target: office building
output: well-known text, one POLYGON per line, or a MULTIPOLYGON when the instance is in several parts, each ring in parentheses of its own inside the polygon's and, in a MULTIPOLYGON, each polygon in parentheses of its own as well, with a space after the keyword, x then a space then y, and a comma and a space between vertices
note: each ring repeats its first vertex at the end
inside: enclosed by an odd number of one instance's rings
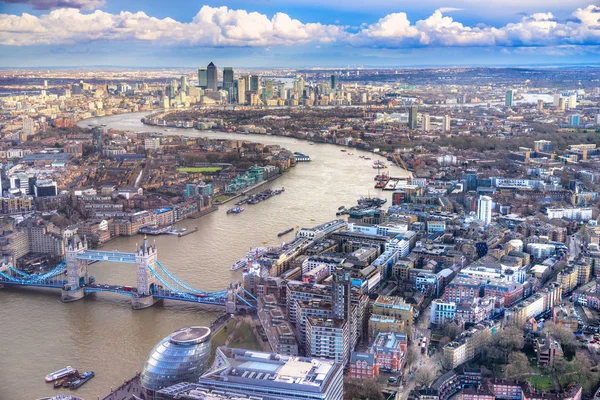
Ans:
MULTIPOLYGON (((372 311, 372 318, 377 316, 392 317, 397 321, 390 321, 386 318, 379 318, 387 321, 389 323, 394 324, 402 321, 404 325, 404 331, 399 333, 406 333, 410 339, 412 336, 412 328, 414 315, 413 306, 405 302, 403 298, 399 297, 385 296, 379 296, 373 304, 372 311)), ((370 328, 375 326, 377 321, 369 321, 370 328)))
POLYGON ((211 62, 207 67, 207 89, 209 89, 215 92, 218 90, 218 73, 217 68, 213 62, 211 62))
POLYGON ((197 383, 190 383, 186 385, 178 385, 159 391, 159 395, 169 398, 185 398, 184 394, 199 390, 213 390, 221 393, 226 392, 231 396, 237 395, 244 398, 293 400, 297 399, 310 400, 343 400, 343 366, 332 361, 305 357, 287 356, 271 353, 219 347, 216 352, 213 366, 201 376, 197 383))
POLYGON ((206 89, 208 85, 207 76, 207 69, 205 68, 198 68, 198 87, 203 88, 201 89, 206 89))
POLYGON ((505 106, 510 107, 512 107, 514 104, 514 99, 515 91, 511 89, 511 90, 506 91, 505 98, 505 106))
POLYGON ((230 104, 233 100, 234 96, 234 72, 233 68, 229 67, 225 67, 223 71, 223 89, 227 91, 229 96, 229 100, 230 104))
POLYGON ((408 119, 408 124, 410 129, 415 129, 417 128, 418 110, 418 106, 414 105, 409 108, 408 119))
POLYGON ((534 150, 537 152, 548 152, 552 151, 552 146, 551 141, 547 140, 537 140, 535 141, 534 142, 534 150))
POLYGON ((337 76, 335 75, 331 75, 331 89, 333 90, 337 90, 338 83, 337 80, 337 76))
POLYGON ((103 132, 102 128, 98 127, 94 127, 96 128, 93 128, 93 133, 92 144, 94 151, 98 152, 102 152, 103 148, 103 132))
POLYGON ((28 195, 33 194, 34 190, 34 185, 36 178, 34 174, 22 172, 18 172, 8 177, 9 181, 10 189, 17 190, 23 195, 28 195))
POLYGON ((491 222, 493 202, 491 197, 486 196, 481 196, 478 201, 477 216, 479 220, 483 222, 485 226, 488 226, 491 222))
POLYGON ((178 330, 161 340, 153 349, 147 359, 140 376, 141 383, 144 388, 153 391, 157 391, 182 382, 195 382, 207 368, 211 351, 211 330, 206 327, 195 326, 178 330))
POLYGON ((576 127, 580 125, 580 115, 578 114, 574 114, 569 117, 569 125, 576 127))
POLYGON ((249 90, 256 93, 260 90, 260 85, 259 76, 255 75, 251 75, 249 79, 249 90))
POLYGON ((37 179, 34 185, 34 195, 36 198, 49 197, 55 197, 58 195, 56 182, 49 179, 37 179))
POLYGON ((187 76, 181 76, 180 81, 180 92, 185 93, 187 94, 188 90, 187 76))
POLYGON ((167 87, 168 91, 168 95, 170 99, 174 99, 176 96, 178 87, 178 83, 177 80, 173 79, 172 81, 171 79, 170 85, 167 87))
POLYGON ((296 77, 293 83, 293 90, 297 95, 300 99, 304 97, 304 85, 305 83, 303 77, 300 75, 296 75, 296 77))
POLYGON ((444 324, 454 320, 456 316, 457 304, 454 302, 445 301, 440 299, 436 299, 431 302, 430 317, 430 322, 433 324, 444 324))
POLYGON ((235 97, 238 104, 242 105, 246 104, 246 88, 248 85, 249 79, 248 75, 244 77, 240 77, 237 81, 236 90, 236 95, 235 97))

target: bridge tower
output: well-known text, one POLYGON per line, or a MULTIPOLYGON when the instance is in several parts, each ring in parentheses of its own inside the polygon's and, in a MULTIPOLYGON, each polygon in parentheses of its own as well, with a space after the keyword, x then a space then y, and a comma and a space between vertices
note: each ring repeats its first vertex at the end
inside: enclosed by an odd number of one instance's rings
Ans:
POLYGON ((156 246, 152 246, 148 244, 147 236, 145 236, 141 246, 142 247, 136 248, 136 260, 137 282, 137 296, 132 297, 132 305, 134 309, 139 309, 151 306, 157 301, 152 295, 152 291, 156 284, 154 275, 150 271, 149 266, 156 271, 157 267, 157 255, 156 246))
POLYGON ((89 278, 87 270, 87 260, 82 260, 77 258, 79 254, 83 253, 87 248, 87 242, 85 239, 82 241, 78 235, 74 235, 67 243, 65 262, 66 262, 67 277, 68 281, 61 293, 61 300, 64 302, 69 302, 81 299, 84 295, 84 291, 82 285, 89 283, 89 278))

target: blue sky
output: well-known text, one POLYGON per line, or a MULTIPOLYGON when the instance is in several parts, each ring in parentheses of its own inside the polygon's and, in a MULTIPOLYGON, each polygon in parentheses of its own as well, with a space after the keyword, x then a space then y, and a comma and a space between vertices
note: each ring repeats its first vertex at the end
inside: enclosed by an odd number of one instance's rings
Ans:
POLYGON ((294 67, 313 66, 342 67, 348 65, 379 66, 479 65, 504 65, 594 63, 600 61, 600 9, 588 0, 503 0, 422 0, 418 2, 401 0, 262 0, 240 1, 205 0, 201 2, 174 0, 167 2, 160 0, 0 0, 0 66, 13 67, 109 65, 146 67, 159 66, 177 66, 188 67, 207 64, 210 59, 220 66, 249 67, 294 67))

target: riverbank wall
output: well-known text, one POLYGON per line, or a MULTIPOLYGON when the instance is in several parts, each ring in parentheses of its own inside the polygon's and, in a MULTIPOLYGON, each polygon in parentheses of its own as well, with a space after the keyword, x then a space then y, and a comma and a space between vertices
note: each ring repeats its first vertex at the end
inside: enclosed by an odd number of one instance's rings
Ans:
POLYGON ((233 200, 243 196, 247 193, 268 183, 280 178, 283 174, 281 173, 279 174, 271 177, 250 187, 244 189, 239 193, 221 202, 216 202, 215 200, 214 204, 218 205, 222 205, 232 201, 233 200))

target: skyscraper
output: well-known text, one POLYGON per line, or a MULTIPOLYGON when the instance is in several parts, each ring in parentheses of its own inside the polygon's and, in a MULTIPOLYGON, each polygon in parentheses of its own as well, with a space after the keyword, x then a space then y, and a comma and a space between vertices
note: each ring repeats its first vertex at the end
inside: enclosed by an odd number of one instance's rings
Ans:
POLYGON ((233 88, 234 76, 234 72, 232 68, 230 67, 225 67, 223 71, 223 88, 227 90, 228 89, 233 88))
POLYGON ((206 89, 207 87, 207 69, 205 68, 198 68, 198 80, 199 82, 198 86, 203 89, 206 89))
POLYGON ((246 77, 242 77, 237 80, 237 91, 236 95, 237 103, 240 104, 246 104, 246 88, 248 80, 248 79, 247 75, 246 77))
POLYGON ((302 76, 300 75, 296 75, 296 77, 293 83, 293 88, 294 92, 296 92, 300 98, 302 98, 304 94, 304 80, 302 76))
POLYGON ((187 94, 188 87, 187 78, 186 76, 181 76, 180 81, 180 91, 187 94))
POLYGON ((216 92, 218 89, 218 73, 217 68, 213 62, 211 62, 207 67, 207 89, 210 89, 216 92))
POLYGON ((410 129, 416 129, 417 125, 418 107, 419 106, 414 105, 410 107, 408 115, 408 124, 410 129))
POLYGON ((225 67, 223 71, 223 89, 227 91, 228 93, 228 103, 232 103, 235 96, 234 89, 234 72, 232 68, 230 67, 225 67))
POLYGON ((514 103, 514 97, 515 91, 511 89, 507 91, 505 95, 505 106, 510 107, 512 107, 514 103))
POLYGON ((93 149, 97 152, 102 152, 103 148, 103 131, 101 127, 94 127, 93 130, 93 136, 92 143, 93 149))
POLYGON ((174 99, 176 96, 178 85, 178 84, 177 80, 173 79, 170 84, 169 87, 169 97, 170 99, 174 99))
POLYGON ((259 76, 255 75, 251 75, 249 81, 249 90, 254 92, 258 92, 260 89, 259 76))
POLYGON ((337 76, 335 75, 331 75, 331 88, 332 90, 336 90, 337 88, 337 76))
POLYGON ((492 210, 493 203, 492 199, 488 196, 481 196, 478 201, 477 215, 478 219, 484 223, 484 226, 488 226, 491 222, 492 210))

